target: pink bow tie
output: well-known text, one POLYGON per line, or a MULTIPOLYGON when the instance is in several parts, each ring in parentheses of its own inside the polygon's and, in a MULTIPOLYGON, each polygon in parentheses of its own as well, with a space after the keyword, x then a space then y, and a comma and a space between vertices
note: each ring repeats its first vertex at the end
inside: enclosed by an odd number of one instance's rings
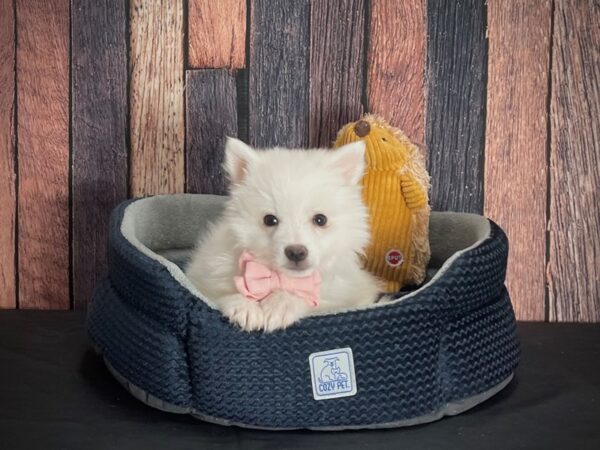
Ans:
POLYGON ((239 262, 240 268, 242 272, 241 276, 234 277, 234 282, 239 292, 245 296, 248 300, 257 301, 261 301, 274 291, 279 290, 283 290, 304 299, 313 307, 318 306, 321 279, 320 274, 316 271, 309 276, 294 278, 273 270, 259 262, 249 253, 249 252, 244 251, 240 257, 239 262))

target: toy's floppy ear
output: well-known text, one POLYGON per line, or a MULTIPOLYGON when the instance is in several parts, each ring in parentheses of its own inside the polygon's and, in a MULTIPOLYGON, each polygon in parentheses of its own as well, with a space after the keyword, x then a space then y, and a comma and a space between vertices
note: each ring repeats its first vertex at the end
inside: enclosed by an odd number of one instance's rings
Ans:
POLYGON ((250 163, 256 160, 257 156, 256 151, 240 140, 232 137, 227 137, 225 145, 225 159, 224 166, 228 173, 231 182, 235 184, 240 184, 244 179, 247 173, 248 167, 250 163))
POLYGON ((345 181, 349 184, 356 184, 360 182, 364 174, 366 165, 365 160, 365 145, 364 141, 360 140, 355 142, 341 146, 332 152, 334 160, 333 165, 342 172, 345 181))

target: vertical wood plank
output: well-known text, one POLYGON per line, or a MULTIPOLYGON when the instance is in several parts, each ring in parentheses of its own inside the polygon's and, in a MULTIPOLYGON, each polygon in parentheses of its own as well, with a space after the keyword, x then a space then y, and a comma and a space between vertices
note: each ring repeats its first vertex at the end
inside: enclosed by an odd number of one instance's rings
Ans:
POLYGON ((551 1, 508 2, 495 0, 488 2, 488 22, 489 54, 487 100, 485 180, 485 213, 502 226, 509 236, 511 247, 508 265, 507 282, 518 318, 522 320, 545 320, 545 285, 547 160, 547 109, 551 20, 551 1))
POLYGON ((127 12, 126 3, 121 1, 101 0, 91 2, 84 0, 72 0, 72 54, 71 58, 72 84, 72 252, 73 299, 75 308, 82 308, 86 306, 100 277, 105 275, 108 221, 112 209, 127 196, 127 37, 126 30, 127 12))
POLYGON ((347 123, 358 119, 363 111, 362 99, 364 75, 364 0, 343 0, 336 2, 325 0, 312 0, 311 5, 310 50, 310 104, 309 145, 315 147, 329 147, 336 136, 338 130, 347 123))
POLYGON ((590 1, 563 0, 555 2, 551 111, 551 152, 550 247, 548 272, 549 278, 549 319, 555 321, 600 322, 600 206, 598 197, 600 193, 600 4, 590 1))
POLYGON ((237 126, 238 129, 237 134, 238 138, 245 142, 249 142, 248 132, 249 126, 249 119, 248 115, 249 105, 249 91, 248 87, 249 83, 249 76, 248 69, 236 71, 236 88, 237 105, 236 105, 238 117, 237 126))
POLYGON ((239 69, 245 67, 246 15, 246 0, 189 0, 188 7, 188 55, 190 68, 220 68, 239 69))
POLYGON ((66 309, 70 308, 69 289, 69 214, 68 185, 69 138, 68 125, 69 86, 69 0, 17 0, 17 47, 18 151, 19 159, 18 170, 19 288, 19 307, 24 308, 49 309, 66 309))
POLYGON ((433 209, 480 213, 483 211, 483 162, 485 131, 485 87, 487 72, 486 12, 485 0, 466 0, 461 2, 437 0, 428 0, 427 21, 428 25, 426 141, 428 152, 428 167, 432 180, 430 198, 433 209))
POLYGON ((371 5, 370 30, 368 56, 368 73, 367 90, 369 111, 383 116, 393 125, 402 129, 411 140, 420 145, 424 145, 424 106, 425 102, 424 83, 426 44, 426 0, 372 0, 371 5))
POLYGON ((309 0, 288 1, 284 0, 251 0, 250 58, 249 67, 249 138, 251 145, 266 147, 278 145, 290 147, 305 147, 308 142, 308 99, 309 31, 310 9, 309 0))
POLYGON ((15 44, 14 40, 15 24, 15 17, 13 0, 0 0, 0 211, 0 254, 2 258, 0 265, 0 309, 16 307, 15 233, 16 217, 16 193, 15 188, 16 176, 14 163, 15 159, 15 138, 14 134, 15 106, 15 44))
POLYGON ((187 71, 186 76, 186 151, 187 160, 186 171, 187 191, 195 193, 226 194, 226 180, 222 168, 225 136, 235 136, 237 132, 237 104, 235 75, 225 70, 209 70, 187 71))
POLYGON ((184 192, 184 131, 183 58, 183 0, 160 1, 130 0, 130 120, 131 138, 130 179, 132 195, 139 196, 163 193, 184 192))

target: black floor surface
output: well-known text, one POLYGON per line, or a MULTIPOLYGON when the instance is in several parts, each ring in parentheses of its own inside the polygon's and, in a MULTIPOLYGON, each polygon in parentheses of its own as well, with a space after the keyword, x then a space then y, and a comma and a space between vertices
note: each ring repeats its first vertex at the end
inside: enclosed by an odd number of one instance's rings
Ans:
POLYGON ((85 334, 84 317, 82 313, 64 312, 0 311, 0 449, 195 449, 357 449, 568 449, 600 449, 600 325, 520 323, 519 328, 522 345, 522 360, 513 382, 496 397, 464 414, 427 425, 403 429, 341 432, 288 431, 284 432, 255 431, 207 424, 186 416, 180 416, 157 411, 135 400, 112 378, 99 357, 91 350, 85 334))

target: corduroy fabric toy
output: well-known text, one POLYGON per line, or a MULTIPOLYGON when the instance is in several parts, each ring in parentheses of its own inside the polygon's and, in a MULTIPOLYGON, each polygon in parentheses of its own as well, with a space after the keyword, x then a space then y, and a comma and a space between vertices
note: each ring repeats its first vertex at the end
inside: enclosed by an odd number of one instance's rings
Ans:
POLYGON ((418 148, 399 130, 392 127, 382 118, 370 114, 364 116, 361 120, 347 124, 339 132, 334 148, 360 140, 365 140, 367 167, 363 180, 363 197, 369 210, 371 233, 371 242, 366 251, 366 268, 375 275, 386 281, 386 292, 399 292, 403 286, 418 284, 424 281, 430 254, 428 234, 430 209, 428 202, 429 176, 426 170, 423 158, 418 148))

